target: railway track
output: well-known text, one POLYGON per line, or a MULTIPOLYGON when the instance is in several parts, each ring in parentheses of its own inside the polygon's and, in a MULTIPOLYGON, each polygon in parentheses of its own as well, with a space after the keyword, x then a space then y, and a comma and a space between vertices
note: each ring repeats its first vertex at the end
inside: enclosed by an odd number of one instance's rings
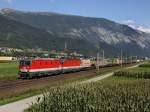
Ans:
POLYGON ((70 79, 76 77, 76 76, 80 76, 86 74, 94 74, 94 70, 87 70, 89 71, 84 71, 73 73, 64 74, 58 75, 54 75, 46 77, 39 78, 29 79, 19 79, 12 81, 13 80, 8 81, 4 81, 0 82, 0 92, 6 90, 11 89, 15 89, 19 87, 23 87, 25 86, 27 87, 32 85, 33 86, 37 84, 45 83, 50 82, 52 83, 62 81, 66 79, 70 79))

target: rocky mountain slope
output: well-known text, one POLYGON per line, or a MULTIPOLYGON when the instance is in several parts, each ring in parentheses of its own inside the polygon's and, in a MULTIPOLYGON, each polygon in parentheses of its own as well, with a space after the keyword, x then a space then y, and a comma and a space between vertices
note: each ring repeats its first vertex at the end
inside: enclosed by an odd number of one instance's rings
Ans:
MULTIPOLYGON (((95 46, 99 45, 101 49, 107 50, 106 51, 106 53, 109 54, 118 55, 120 50, 121 49, 129 55, 142 55, 146 56, 150 55, 150 35, 146 33, 135 30, 130 27, 102 18, 94 18, 77 16, 69 15, 58 14, 54 13, 42 12, 29 12, 19 11, 11 9, 2 9, 0 12, 5 17, 20 23, 29 25, 34 28, 41 30, 49 34, 50 35, 54 35, 50 38, 53 39, 74 39, 86 41, 86 43, 93 47, 95 50, 95 46)), ((77 45, 74 46, 78 46, 78 43, 77 45)))
POLYGON ((55 49, 60 51, 64 50, 65 41, 66 43, 67 41, 70 52, 71 51, 76 51, 85 53, 87 52, 93 54, 96 49, 92 44, 84 40, 80 39, 75 39, 59 38, 55 35, 50 34, 46 31, 41 29, 32 27, 32 26, 21 23, 7 18, 0 15, 0 47, 8 47, 21 48, 25 49, 26 48, 32 48, 36 49, 41 48, 47 50, 51 50, 55 49), (90 48, 95 50, 92 52, 88 52, 90 48))

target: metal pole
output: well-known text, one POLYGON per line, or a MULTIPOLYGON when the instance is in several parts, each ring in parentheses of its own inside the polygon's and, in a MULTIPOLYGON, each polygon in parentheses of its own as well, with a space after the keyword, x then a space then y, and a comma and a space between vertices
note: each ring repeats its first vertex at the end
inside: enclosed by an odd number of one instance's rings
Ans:
POLYGON ((132 63, 132 55, 131 57, 131 65, 132 63))
POLYGON ((122 50, 121 48, 121 69, 122 67, 123 61, 122 50))
POLYGON ((103 49, 103 63, 102 63, 104 66, 104 54, 105 56, 104 52, 105 53, 103 49))
POLYGON ((65 41, 65 48, 64 50, 66 53, 67 49, 67 43, 65 41))
POLYGON ((97 54, 97 70, 99 73, 99 51, 97 54))
POLYGON ((99 72, 99 68, 100 70, 99 65, 99 51, 100 47, 98 43, 96 46, 98 51, 97 54, 97 60, 96 65, 98 73, 99 72))
POLYGON ((138 57, 137 55, 136 58, 136 62, 137 64, 138 57))

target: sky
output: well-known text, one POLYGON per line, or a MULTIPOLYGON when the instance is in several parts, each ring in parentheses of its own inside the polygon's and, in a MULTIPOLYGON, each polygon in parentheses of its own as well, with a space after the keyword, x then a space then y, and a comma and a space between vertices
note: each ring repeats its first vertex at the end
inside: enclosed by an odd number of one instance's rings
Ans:
POLYGON ((11 8, 20 10, 31 11, 38 11, 51 12, 55 12, 67 14, 78 15, 85 16, 102 18, 106 18, 120 23, 125 22, 132 21, 138 24, 143 25, 147 27, 150 27, 150 0, 0 0, 0 9, 3 8, 11 8))

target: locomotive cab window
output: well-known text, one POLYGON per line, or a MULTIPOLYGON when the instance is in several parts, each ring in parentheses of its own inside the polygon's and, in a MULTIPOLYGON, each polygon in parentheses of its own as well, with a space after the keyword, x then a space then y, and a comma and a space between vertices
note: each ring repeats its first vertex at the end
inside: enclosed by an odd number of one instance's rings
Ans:
POLYGON ((20 66, 31 66, 31 61, 27 61, 24 60, 20 61, 20 66))

